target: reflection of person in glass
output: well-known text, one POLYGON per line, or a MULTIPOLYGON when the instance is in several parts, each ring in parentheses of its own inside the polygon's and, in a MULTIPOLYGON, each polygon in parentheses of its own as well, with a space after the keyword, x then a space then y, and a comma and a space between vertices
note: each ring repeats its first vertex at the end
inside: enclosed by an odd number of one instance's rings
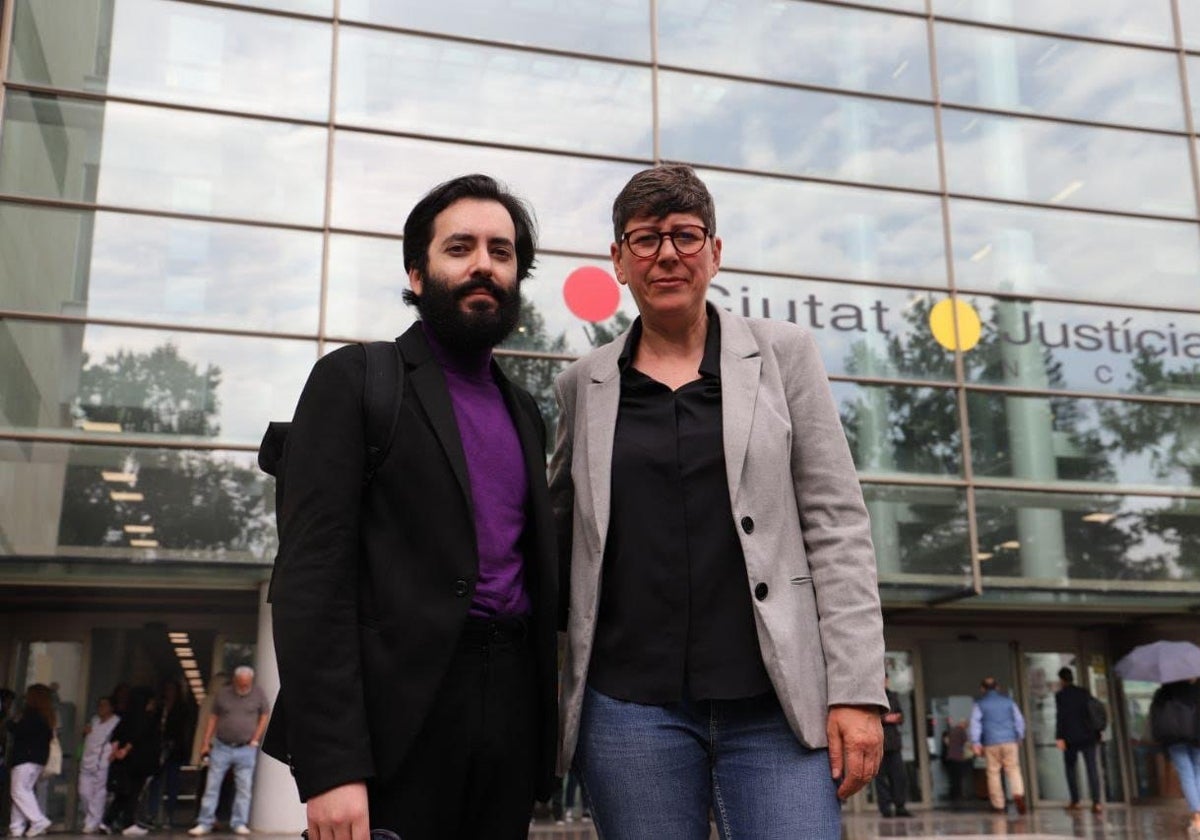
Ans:
POLYGON ((614 202, 612 259, 618 279, 633 293, 640 315, 628 332, 567 368, 555 389, 562 410, 551 471, 551 493, 569 575, 568 651, 563 675, 564 763, 579 769, 601 836, 637 838, 708 838, 710 808, 723 837, 840 838, 839 800, 862 788, 876 772, 882 752, 881 713, 887 710, 881 618, 868 518, 853 464, 815 341, 807 330, 791 323, 742 318, 707 304, 705 294, 722 258, 711 194, 688 166, 662 166, 635 174, 614 202))
POLYGON ((535 248, 532 218, 522 202, 484 174, 444 182, 417 203, 404 225, 404 260, 410 287, 404 297, 422 316, 395 343, 403 369, 403 390, 389 452, 365 485, 364 348, 353 344, 318 360, 300 399, 289 434, 272 602, 281 688, 264 749, 289 761, 307 809, 309 840, 366 840, 370 828, 389 829, 407 840, 525 838, 535 798, 549 798, 553 778, 556 718, 557 561, 545 471, 546 433, 534 399, 502 374, 491 352, 515 328, 520 314, 520 284, 533 266, 535 248))

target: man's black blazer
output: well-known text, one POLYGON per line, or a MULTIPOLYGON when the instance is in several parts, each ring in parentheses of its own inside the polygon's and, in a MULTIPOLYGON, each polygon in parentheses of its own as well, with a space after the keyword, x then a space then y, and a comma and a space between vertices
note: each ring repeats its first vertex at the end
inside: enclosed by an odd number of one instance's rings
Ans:
MULTIPOLYGON (((465 623, 478 577, 478 559, 467 467, 446 382, 418 322, 398 338, 404 372, 404 394, 390 451, 365 491, 362 484, 365 453, 363 404, 365 353, 359 345, 339 349, 316 362, 300 399, 287 440, 286 490, 280 512, 281 542, 269 591, 281 687, 263 749, 291 766, 302 800, 341 784, 371 778, 387 779, 397 770, 427 715, 465 623)), ((530 394, 509 382, 493 363, 496 379, 514 421, 524 454, 530 491, 523 545, 526 584, 533 606, 532 629, 538 671, 539 727, 537 792, 547 796, 552 782, 557 728, 556 653, 557 559, 545 474, 546 433, 539 410, 530 394)))

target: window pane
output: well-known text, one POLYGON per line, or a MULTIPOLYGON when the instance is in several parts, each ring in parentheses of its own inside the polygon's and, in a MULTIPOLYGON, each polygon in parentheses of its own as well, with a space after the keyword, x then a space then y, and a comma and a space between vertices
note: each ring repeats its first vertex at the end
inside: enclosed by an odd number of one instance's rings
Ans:
POLYGON ((1200 276, 1200 227, 1193 223, 1107 217, 1091 213, 1009 207, 986 202, 951 200, 950 209, 956 282, 959 288, 1015 293, 1094 297, 1097 301, 1192 307, 1197 303, 1196 278, 1200 276))
POLYGON ((16 4, 10 78, 19 82, 184 104, 308 119, 327 119, 331 52, 331 25, 160 0, 80 0, 66 16, 55 5, 22 0, 16 4))
POLYGON ((1200 500, 1192 498, 1006 492, 981 490, 976 497, 981 556, 989 555, 982 565, 985 576, 1050 579, 1063 584, 1068 580, 1100 580, 1135 589, 1137 581, 1200 582, 1200 500))
POLYGON ((1184 138, 1130 131, 988 115, 947 109, 943 110, 943 134, 946 153, 947 180, 950 191, 1024 201, 1155 214, 1196 216, 1196 205, 1187 146, 1184 138))
POLYGON ((1188 55, 1186 59, 1186 71, 1188 76, 1190 101, 1190 106, 1194 124, 1200 124, 1200 56, 1188 55))
POLYGON ((1200 50, 1200 0, 1177 0, 1181 18, 1183 43, 1186 48, 1194 50, 1200 50))
POLYGON ((499 0, 482 4, 474 0, 444 0, 436 3, 389 0, 341 0, 339 13, 342 19, 464 37, 646 61, 650 60, 650 0, 612 0, 602 3, 568 0, 499 0))
POLYGON ((1083 3, 1078 0, 990 0, 984 3, 977 0, 933 0, 933 11, 936 16, 954 17, 1083 36, 1170 46, 1175 42, 1170 0, 1110 0, 1098 3, 1083 3))
POLYGON ((0 526, 5 539, 0 541, 0 554, 78 559, 124 559, 140 563, 177 561, 269 564, 277 544, 274 517, 274 481, 257 468, 255 453, 6 442, 0 441, 0 526))
POLYGON ((983 321, 982 339, 963 356, 967 381, 1025 387, 1113 392, 1117 393, 1176 396, 1200 400, 1200 311, 1194 314, 1020 300, 1013 301, 971 296, 967 299, 983 321))
POLYGON ((611 203, 628 179, 642 166, 382 136, 340 130, 336 140, 333 197, 333 226, 338 228, 400 234, 410 209, 432 186, 469 172, 485 172, 507 183, 512 190, 531 204, 537 216, 540 248, 607 254, 612 235, 611 203))
POLYGON ((940 22, 936 30, 940 92, 946 102, 1064 117, 1175 130, 1184 130, 1176 55, 1164 51, 1137 49, 1015 33, 940 22))
POLYGON ((267 9, 328 17, 332 17, 334 0, 229 0, 232 4, 267 9))
POLYGON ((200 214, 236 216, 300 224, 321 224, 326 131, 318 128, 186 112, 120 103, 99 103, 10 91, 6 100, 5 125, 0 144, 0 192, 200 214))
POLYGON ((709 301, 737 314, 791 321, 811 330, 820 348, 829 375, 945 380, 954 380, 953 354, 934 345, 928 328, 929 294, 923 291, 888 287, 874 287, 721 271, 710 286, 709 301))
POLYGON ((1138 487, 1200 488, 1200 405, 1143 403, 1062 397, 1028 397, 999 395, 991 393, 969 393, 968 402, 974 468, 977 476, 1004 477, 1040 482, 1090 482, 1138 487))
POLYGON ((721 264, 730 269, 745 269, 875 281, 900 285, 907 283, 946 283, 940 200, 927 196, 907 196, 889 192, 709 171, 700 173, 715 197, 718 228, 725 244, 721 264))
POLYGON ((659 0, 659 61, 665 64, 753 77, 926 99, 931 98, 926 23, 921 19, 792 0, 734 0, 714 4, 701 0, 659 0))
POLYGON ((661 156, 668 159, 807 176, 937 190, 939 185, 933 111, 926 107, 663 71, 659 76, 661 156))
POLYGON ((39 208, 0 202, 0 308, 39 313, 170 322, 191 325, 317 334, 322 241, 319 234, 116 213, 39 208))
POLYGON ((6 319, 0 322, 0 428, 61 430, 70 429, 105 435, 107 441, 119 440, 120 434, 155 435, 258 444, 268 420, 289 420, 316 354, 316 342, 254 338, 78 324, 57 324, 6 319))
POLYGON ((946 576, 945 584, 969 585, 971 573, 970 547, 967 526, 965 493, 962 489, 880 485, 863 483, 863 493, 870 516, 880 584, 913 583, 912 576, 946 576))
POLYGON ((869 477, 890 474, 961 475, 959 415, 954 391, 950 389, 901 387, 868 386, 845 382, 833 382, 832 387, 857 469, 869 477))
POLYGON ((462 139, 649 158, 652 154, 651 69, 346 27, 340 29, 337 116, 339 122, 462 139))

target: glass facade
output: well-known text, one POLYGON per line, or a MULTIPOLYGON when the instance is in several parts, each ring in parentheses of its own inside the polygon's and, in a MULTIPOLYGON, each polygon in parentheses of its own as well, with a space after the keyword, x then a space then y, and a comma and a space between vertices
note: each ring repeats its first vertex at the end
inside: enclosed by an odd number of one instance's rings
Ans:
POLYGON ((1037 609, 1110 597, 1124 605, 1169 591, 1180 607, 1200 603, 1200 242, 1196 126, 1200 104, 1200 8, 1194 0, 992 0, 861 0, 849 4, 800 0, 617 0, 607 3, 332 0, 80 0, 67 15, 54 0, 14 0, 0 33, 0 561, 0 573, 40 561, 50 576, 103 562, 130 574, 266 575, 274 548, 273 483, 256 469, 253 452, 267 420, 288 418, 313 360, 344 342, 393 337, 414 318, 402 301, 401 226, 414 201, 436 182, 473 170, 496 175, 535 206, 543 249, 503 364, 536 394, 553 423, 552 379, 567 361, 616 334, 637 313, 624 287, 598 321, 580 318, 563 293, 569 277, 610 285, 610 202, 632 172, 662 160, 693 163, 715 194, 724 261, 710 300, 740 314, 794 321, 813 331, 824 357, 871 512, 885 605, 929 603, 964 594, 1037 609))

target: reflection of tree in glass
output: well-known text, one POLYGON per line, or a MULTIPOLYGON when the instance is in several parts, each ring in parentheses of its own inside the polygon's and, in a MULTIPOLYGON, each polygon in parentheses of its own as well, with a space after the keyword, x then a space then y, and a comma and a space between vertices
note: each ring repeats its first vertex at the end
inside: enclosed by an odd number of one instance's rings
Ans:
POLYGON ((77 417, 94 422, 119 423, 125 432, 216 436, 220 430, 214 419, 219 406, 216 392, 221 382, 220 368, 210 364, 202 371, 193 363, 181 357, 176 346, 169 342, 146 353, 119 350, 98 363, 89 364, 89 358, 85 353, 74 410, 77 417))
MULTIPOLYGON (((1112 435, 1111 450, 1123 455, 1147 457, 1157 476, 1175 483, 1200 488, 1200 405, 1109 401, 1101 405, 1100 414, 1102 425, 1112 435)), ((1143 541, 1148 539, 1167 544, 1165 549, 1140 559, 1137 569, 1139 578, 1195 579, 1200 577, 1200 510, 1194 500, 1174 499, 1160 509, 1122 515, 1107 526, 1107 530, 1127 530, 1143 541)), ((1196 393, 1195 382, 1200 381, 1200 365, 1168 371, 1162 357, 1143 350, 1133 359, 1127 392, 1141 394, 1196 393)))
MULTIPOLYGON (((842 405, 842 419, 858 468, 864 472, 892 472, 961 475, 961 437, 957 404, 952 389, 861 386, 858 398, 842 405)), ((967 394, 973 466, 976 476, 1018 476, 1012 449, 1012 412, 1035 411, 1046 401, 1048 410, 1046 434, 1052 435, 1053 479, 1110 482, 1116 477, 1099 429, 1087 428, 1079 402, 1070 398, 1023 398, 975 392, 967 394)), ((903 313, 908 326, 889 337, 885 358, 862 341, 853 345, 845 370, 854 375, 941 380, 953 377, 954 356, 934 339, 927 324, 932 301, 922 297, 903 313)), ((899 546, 903 572, 955 573, 970 563, 963 553, 962 524, 965 520, 965 499, 954 517, 942 506, 904 505, 899 546)), ((1062 510, 1064 548, 1071 578, 1130 578, 1132 565, 1125 559, 1134 537, 1117 529, 1098 530, 1077 511, 1062 510)), ((1023 537, 1018 531, 1016 506, 977 506, 980 552, 993 555, 984 566, 985 574, 1005 576, 1022 575, 1019 552, 995 550, 1000 545, 1023 537)), ((999 328, 994 322, 985 322, 979 343, 963 356, 964 375, 967 382, 1005 382, 1007 378, 999 328)), ((1045 348, 1040 359, 1049 388, 1063 387, 1062 366, 1045 348)), ((1039 551, 1036 540, 1024 539, 1025 551, 1039 551)), ((1028 304, 1015 300, 1002 305, 1019 306, 1028 304)))
POLYGON ((633 320, 623 312, 618 312, 606 323, 595 323, 582 327, 589 342, 593 348, 599 347, 612 341, 630 327, 633 320))
MULTIPOLYGON (((213 560, 230 551, 245 552, 264 560, 274 544, 273 501, 264 496, 264 476, 221 454, 186 450, 136 449, 113 459, 115 465, 123 462, 120 471, 137 475, 133 484, 104 482, 99 466, 70 465, 67 470, 59 537, 60 545, 117 547, 128 543, 124 525, 153 526, 153 536, 164 550, 199 550, 202 559, 213 560), (114 490, 134 490, 143 495, 143 501, 114 501, 109 492, 114 490)), ((211 365, 201 372, 169 343, 143 354, 120 350, 100 363, 83 367, 77 410, 83 418, 120 423, 126 432, 214 435, 219 431, 214 419, 218 406, 219 369, 211 365)))
MULTIPOLYGON (((530 392, 539 406, 546 424, 549 444, 552 440, 558 412, 553 390, 554 379, 565 363, 561 360, 504 355, 496 357, 498 363, 510 379, 530 392)), ((523 299, 518 327, 502 345, 502 349, 530 352, 566 354, 566 339, 564 333, 552 338, 546 334, 545 320, 530 301, 523 299)))

